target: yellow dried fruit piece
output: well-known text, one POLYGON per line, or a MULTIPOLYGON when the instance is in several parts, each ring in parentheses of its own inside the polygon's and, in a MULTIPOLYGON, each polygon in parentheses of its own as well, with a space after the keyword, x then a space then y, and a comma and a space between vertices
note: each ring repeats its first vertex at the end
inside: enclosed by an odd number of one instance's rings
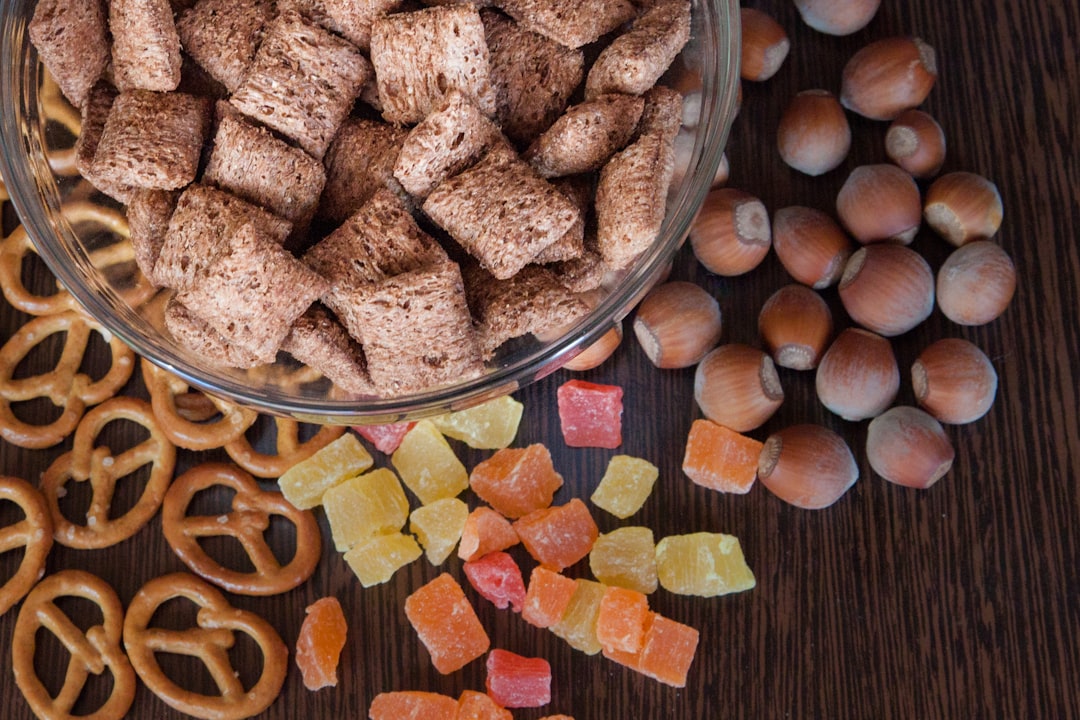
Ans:
POLYGON ((325 492, 323 502, 324 510, 330 525, 332 536, 337 550, 343 552, 360 542, 375 535, 398 532, 404 525, 409 515, 409 503, 398 479, 390 469, 380 468, 369 473, 347 480, 325 492))
POLYGON ((435 566, 442 564, 451 553, 461 538, 469 513, 466 503, 457 498, 444 498, 413 510, 410 516, 410 530, 418 539, 423 548, 428 561, 435 566))
POLYGON ((601 583, 583 579, 577 579, 574 593, 561 620, 550 628, 553 633, 564 640, 572 647, 589 655, 600 653, 602 647, 597 637, 596 631, 601 601, 607 587, 601 583))
POLYGON ((594 576, 604 584, 630 589, 646 594, 654 592, 658 585, 656 546, 652 530, 646 527, 627 526, 599 536, 589 555, 590 568, 594 576))
POLYGON ((590 498, 593 504, 621 519, 626 519, 640 509, 651 493, 659 473, 657 467, 646 460, 626 455, 616 455, 611 458, 604 475, 590 498))
POLYGON ((752 589, 756 583, 753 573, 746 563, 738 538, 727 534, 702 532, 691 534, 665 537, 655 546, 659 584, 672 593, 707 597, 722 595, 752 589))
POLYGON ((501 449, 509 446, 516 436, 524 408, 523 404, 508 395, 487 401, 474 407, 438 416, 432 419, 433 425, 446 436, 463 442, 473 449, 501 449))
POLYGON ((320 504, 325 492, 345 480, 368 470, 373 464, 373 458, 354 433, 347 432, 306 459, 293 466, 278 478, 278 483, 283 495, 291 504, 300 509, 310 509, 320 504))
POLYGON ((431 421, 422 419, 406 434, 397 450, 392 454, 392 462, 402 481, 419 499, 422 504, 426 505, 443 498, 457 496, 468 487, 468 475, 464 466, 457 457, 447 441, 431 421))
POLYGON ((343 556, 364 587, 387 582, 397 570, 419 558, 422 553, 420 547, 412 536, 397 532, 375 536, 366 541, 356 544, 343 556))

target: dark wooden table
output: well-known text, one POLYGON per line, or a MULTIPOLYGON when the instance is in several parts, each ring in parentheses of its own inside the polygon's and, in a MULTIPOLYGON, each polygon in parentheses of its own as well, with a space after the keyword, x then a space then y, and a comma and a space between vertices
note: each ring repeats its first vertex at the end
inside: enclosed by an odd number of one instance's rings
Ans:
MULTIPOLYGON (((774 133, 780 112, 794 92, 818 86, 837 91, 843 62, 868 40, 899 34, 919 35, 937 49, 942 74, 924 108, 939 119, 949 140, 945 170, 971 170, 996 181, 1007 209, 998 241, 1012 255, 1020 275, 1019 291, 1005 315, 983 328, 959 328, 936 311, 927 323, 894 341, 904 374, 921 347, 942 336, 965 337, 985 349, 1000 377, 998 400, 985 419, 948 430, 958 452, 952 472, 929 491, 901 489, 875 476, 863 458, 866 424, 840 422, 815 402, 812 375, 783 371, 786 403, 756 437, 796 422, 820 422, 844 434, 860 459, 861 480, 835 507, 815 512, 788 507, 759 485, 744 497, 716 494, 693 485, 680 471, 685 437, 698 412, 692 398, 692 371, 658 371, 649 364, 630 335, 610 362, 582 377, 625 387, 624 443, 618 452, 644 457, 658 465, 661 479, 644 509, 627 523, 648 525, 659 536, 698 531, 722 531, 738 536, 758 581, 754 591, 717 599, 691 599, 660 591, 650 597, 653 609, 701 629, 701 645, 685 690, 664 687, 598 657, 588 657, 469 593, 496 646, 549 659, 554 669, 553 701, 546 709, 514 712, 524 720, 562 712, 581 720, 628 718, 1080 718, 1080 387, 1073 357, 1080 348, 1080 243, 1080 166, 1076 147, 1080 100, 1080 5, 1073 2, 888 0, 870 27, 846 39, 819 35, 802 24, 791 2, 753 2, 776 16, 791 35, 792 53, 775 79, 745 86, 745 105, 731 133, 731 184, 757 194, 771 210, 795 203, 829 210, 848 169, 883 159, 884 124, 853 118, 854 146, 843 168, 813 180, 791 171, 777 158, 774 133)), ((278 598, 232 600, 269 618, 288 644, 294 643, 307 603, 330 593, 342 600, 350 625, 339 688, 309 693, 292 666, 283 693, 264 717, 363 717, 376 692, 422 688, 452 694, 485 686, 482 661, 444 678, 435 672, 404 618, 403 597, 439 572, 421 560, 384 585, 363 590, 326 538, 324 559, 311 582, 278 598)), ((516 394, 526 408, 517 443, 545 442, 567 482, 555 502, 591 493, 613 451, 568 449, 560 439, 555 389, 571 375, 561 372, 516 394)), ((108 551, 53 550, 47 569, 87 568, 109 580, 126 604, 144 581, 182 566, 163 540, 159 518, 130 540, 108 551)), ((724 341, 756 342, 756 314, 766 296, 788 281, 774 256, 755 272, 735 280, 710 276, 685 252, 673 274, 699 282, 719 299, 725 318, 724 341)), ((9 648, 17 609, 0 618, 0 716, 14 720, 32 716, 13 682, 9 648)), ((29 452, 0 442, 0 470, 34 480, 63 449, 29 452)), ((132 717, 177 717, 177 713, 140 688, 132 717)), ((949 251, 945 243, 924 229, 913 244, 937 268, 949 251)), ((6 337, 25 319, 6 305, 0 309, 0 336, 6 337)), ((66 659, 53 651, 38 663, 58 678, 66 659)), ((182 453, 181 467, 223 455, 182 453)), ((624 524, 597 510, 602 531, 624 524)), ((0 578, 12 572, 12 557, 0 558, 0 578)), ((250 671, 253 651, 242 646, 237 653, 250 671)), ((485 454, 461 451, 469 466, 485 454)), ((906 377, 899 400, 913 401, 906 377)), ((462 578, 456 558, 446 568, 462 578)), ((587 575, 584 562, 569 572, 587 575)), ((835 290, 824 293, 836 309, 835 290)))

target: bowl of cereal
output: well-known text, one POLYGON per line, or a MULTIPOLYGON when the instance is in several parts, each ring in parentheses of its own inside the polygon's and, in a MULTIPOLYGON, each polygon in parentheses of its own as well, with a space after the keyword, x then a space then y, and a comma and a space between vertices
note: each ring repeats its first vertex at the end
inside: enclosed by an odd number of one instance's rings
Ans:
POLYGON ((390 0, 376 17, 355 9, 314 11, 316 3, 209 0, 182 3, 85 0, 0 0, 0 173, 36 252, 80 305, 109 332, 192 387, 245 406, 310 422, 349 424, 393 422, 458 409, 513 391, 558 369, 622 321, 675 256, 716 173, 736 106, 739 46, 738 7, 734 0, 666 0, 638 5, 625 0, 594 0, 565 13, 557 2, 502 1, 498 10, 464 4, 402 10, 390 0))

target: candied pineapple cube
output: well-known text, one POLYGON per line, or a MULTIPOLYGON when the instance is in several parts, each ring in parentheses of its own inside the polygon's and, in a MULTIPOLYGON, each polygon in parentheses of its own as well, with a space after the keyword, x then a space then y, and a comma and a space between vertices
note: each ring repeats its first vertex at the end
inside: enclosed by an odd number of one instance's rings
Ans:
POLYGON ((647 596, 640 592, 620 587, 608 586, 600 603, 597 625, 597 636, 605 653, 616 652, 637 653, 642 649, 649 612, 647 596))
POLYGON ((375 536, 354 546, 343 556, 364 587, 387 582, 397 570, 419 558, 422 552, 413 536, 398 532, 375 536))
POLYGON ((746 564, 739 541, 735 536, 719 533, 700 532, 687 535, 669 536, 660 540, 656 547, 657 570, 660 585, 672 593, 710 597, 752 589, 756 583, 753 573, 746 564))
POLYGON ((578 578, 575 582, 577 587, 561 620, 550 628, 553 633, 564 640, 572 647, 589 655, 594 655, 600 652, 602 647, 597 637, 597 624, 600 606, 606 588, 602 583, 578 578))
POLYGON ((646 594, 652 593, 657 589, 658 581, 656 555, 656 547, 652 530, 646 527, 627 526, 599 536, 589 555, 589 563, 593 575, 603 583, 633 590, 646 594))
POLYGON ((422 419, 405 436, 398 448, 392 455, 392 461, 403 482, 419 499, 422 504, 426 505, 443 498, 457 496, 468 487, 468 476, 467 471, 446 440, 433 423, 422 419))
POLYGON ((409 508, 408 501, 397 477, 388 469, 380 468, 368 473, 348 480, 325 492, 323 504, 336 549, 344 552, 359 542, 375 535, 399 532, 408 518, 409 508))
POLYGON ((347 479, 366 471, 373 465, 373 458, 354 434, 347 432, 306 459, 296 464, 279 477, 278 484, 285 498, 298 509, 310 509, 320 504, 326 491, 347 479))
POLYGON ((418 539, 423 548, 428 561, 435 566, 442 564, 449 556, 461 538, 469 513, 466 503, 457 498, 444 498, 413 510, 410 516, 410 530, 418 539))
POLYGON ((467 409, 449 413, 433 418, 432 422, 444 435, 466 443, 470 447, 476 449, 499 449, 507 447, 514 441, 525 406, 507 394, 467 409))
POLYGON ((621 519, 625 519, 637 512, 642 506, 651 493, 659 473, 657 467, 646 460, 625 455, 616 455, 610 460, 604 475, 590 498, 593 504, 621 519))
POLYGON ((685 474, 695 483, 701 486, 722 492, 741 494, 748 493, 757 477, 758 462, 763 443, 708 420, 698 419, 693 422, 688 438, 682 467, 685 474))

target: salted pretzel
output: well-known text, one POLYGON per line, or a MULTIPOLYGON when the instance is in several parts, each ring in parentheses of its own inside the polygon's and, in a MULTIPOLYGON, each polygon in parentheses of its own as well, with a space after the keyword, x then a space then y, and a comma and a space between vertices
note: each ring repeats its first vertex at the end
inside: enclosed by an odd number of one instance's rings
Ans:
POLYGON ((250 717, 266 709, 277 697, 285 680, 288 662, 288 650, 272 626, 258 615, 231 607, 221 592, 201 579, 186 573, 174 573, 151 580, 140 589, 129 606, 124 624, 124 643, 131 662, 139 677, 150 690, 171 707, 195 717, 228 720, 250 717), (154 653, 173 653, 197 658, 203 662, 220 691, 220 695, 208 695, 183 688, 168 677, 159 664, 154 653), (228 652, 235 642, 234 632, 243 632, 255 641, 263 656, 262 674, 251 688, 246 689, 231 665, 228 652), (199 606, 195 627, 182 630, 170 630, 148 627, 158 607, 175 598, 185 598, 199 606))
POLYGON ((321 536, 317 521, 310 511, 297 509, 278 492, 262 490, 251 475, 235 466, 221 463, 205 463, 189 470, 176 478, 167 493, 162 508, 162 523, 166 540, 179 557, 193 572, 231 592, 247 595, 274 595, 298 586, 312 575, 321 554, 321 536), (207 554, 199 543, 200 538, 228 535, 240 541, 254 568, 253 572, 236 571, 223 566, 207 554), (284 517, 296 527, 296 550, 292 560, 282 566, 264 537, 272 516, 284 517), (186 511, 193 497, 201 491, 220 484, 234 491, 229 513, 205 516, 187 516, 186 511))
POLYGON ((73 718, 72 710, 80 695, 90 674, 100 675, 107 670, 112 676, 112 690, 104 704, 91 715, 78 716, 106 720, 123 718, 133 703, 136 687, 136 675, 122 648, 124 614, 121 602, 111 587, 98 577, 81 570, 65 570, 44 578, 29 594, 21 607, 13 633, 12 650, 15 681, 36 716, 45 720, 73 718), (71 655, 65 672, 57 674, 64 678, 63 688, 53 698, 36 673, 34 663, 38 629, 45 629, 54 635, 71 655), (91 627, 85 633, 54 602, 64 596, 77 597, 88 600, 100 608, 103 618, 102 624, 91 627))
POLYGON ((46 153, 52 171, 58 175, 73 176, 78 174, 74 149, 74 139, 79 136, 81 129, 81 115, 64 97, 59 87, 50 73, 45 72, 38 94, 41 115, 49 121, 59 124, 65 128, 72 137, 72 146, 63 148, 47 148, 46 153))
POLYGON ((132 397, 115 397, 87 412, 75 431, 72 450, 58 457, 42 476, 41 490, 46 499, 53 523, 56 540, 65 546, 83 549, 99 549, 114 545, 133 536, 155 515, 162 503, 172 477, 176 462, 176 449, 160 429, 148 402, 132 397), (128 420, 148 430, 150 436, 116 455, 109 447, 94 445, 96 439, 106 425, 116 420, 128 420), (111 506, 117 482, 147 465, 151 468, 138 501, 120 517, 111 518, 111 506), (60 509, 60 498, 65 495, 69 481, 89 482, 93 494, 86 516, 86 524, 77 524, 70 521, 60 509))
POLYGON ((193 450, 207 450, 221 447, 241 436, 257 419, 258 413, 193 389, 181 378, 143 359, 141 365, 144 382, 149 392, 154 413, 160 426, 171 441, 177 446, 193 450), (192 402, 190 398, 186 400, 180 399, 192 394, 205 397, 216 409, 217 418, 200 422, 187 419, 184 415, 184 407, 192 402))
POLYGON ((44 574, 46 558, 53 544, 53 529, 46 502, 39 491, 22 479, 0 475, 0 499, 12 502, 22 510, 24 518, 12 524, 0 527, 0 555, 19 548, 25 549, 18 570, 0 588, 0 617, 4 614, 27 593, 44 574))
POLYGON ((308 440, 304 442, 299 441, 300 423, 292 419, 275 417, 276 435, 274 453, 261 453, 252 446, 245 433, 225 445, 228 455, 241 467, 253 475, 263 478, 278 478, 294 465, 312 455, 341 436, 345 431, 345 427, 324 425, 308 440))
POLYGON ((95 321, 72 311, 35 318, 18 329, 0 350, 0 437, 13 444, 27 448, 47 448, 59 443, 73 431, 87 408, 102 402, 117 393, 132 375, 135 355, 132 350, 119 339, 106 331, 95 321), (64 345, 53 369, 39 375, 15 379, 14 374, 23 359, 41 342, 55 333, 65 333, 64 345), (97 381, 79 370, 92 332, 96 332, 107 339, 111 357, 111 364, 106 374, 97 381), (38 425, 25 422, 16 417, 11 407, 13 403, 32 400, 37 398, 47 398, 63 412, 53 421, 38 425))

